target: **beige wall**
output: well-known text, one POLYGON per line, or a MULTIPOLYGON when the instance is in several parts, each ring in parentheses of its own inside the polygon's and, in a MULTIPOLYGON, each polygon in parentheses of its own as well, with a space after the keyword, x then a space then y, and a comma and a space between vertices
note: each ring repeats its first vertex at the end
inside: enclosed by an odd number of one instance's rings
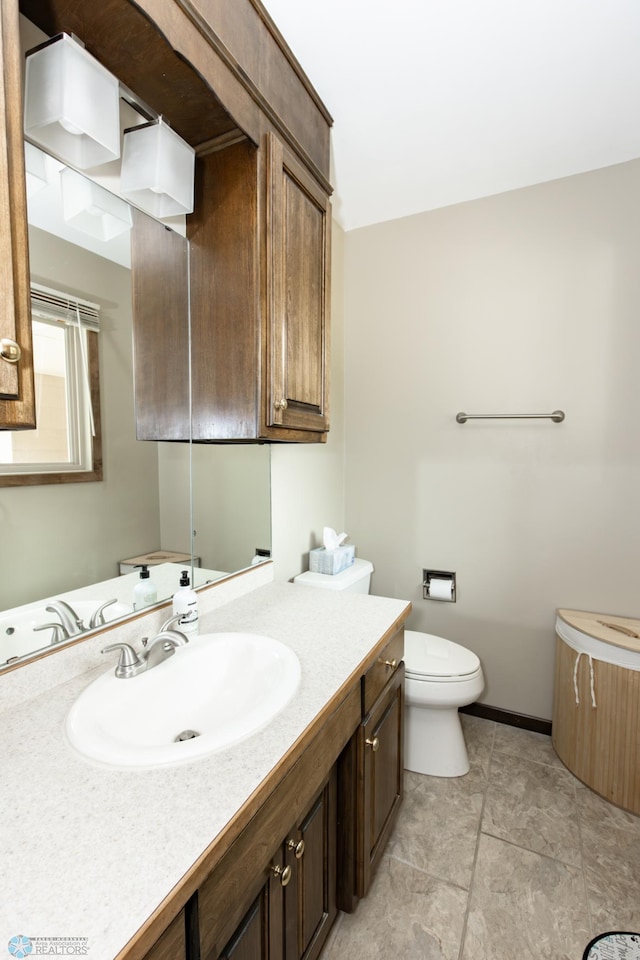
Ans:
POLYGON ((133 401, 130 274, 125 268, 59 240, 52 246, 50 236, 35 229, 30 237, 30 256, 33 279, 47 286, 62 289, 101 305, 102 331, 99 335, 104 474, 103 482, 42 485, 24 488, 0 488, 0 513, 2 577, 0 584, 0 610, 117 575, 117 561, 159 546, 158 473, 156 443, 136 442, 133 401))
POLYGON ((330 433, 326 444, 272 444, 271 453, 272 543, 276 579, 287 580, 308 567, 308 550, 322 544, 322 527, 328 525, 343 531, 345 522, 344 487, 344 400, 343 391, 344 369, 343 339, 344 287, 344 233, 334 221, 333 226, 332 262, 331 385, 330 433))
POLYGON ((376 564, 373 592, 413 600, 411 626, 459 641, 481 656, 487 680, 485 703, 549 719, 552 707, 555 608, 559 606, 639 616, 640 543, 639 394, 640 368, 640 160, 622 165, 351 232, 345 238, 346 523, 360 554, 376 564), (423 566, 457 571, 459 596, 456 605, 422 600, 420 583, 423 566), (560 407, 567 415, 561 426, 548 421, 455 422, 456 412, 546 412, 560 407))

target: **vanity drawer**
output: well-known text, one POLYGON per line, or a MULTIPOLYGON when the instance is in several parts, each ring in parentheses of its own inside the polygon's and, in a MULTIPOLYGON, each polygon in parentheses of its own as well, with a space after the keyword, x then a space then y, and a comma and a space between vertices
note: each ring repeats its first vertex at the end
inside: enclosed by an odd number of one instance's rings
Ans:
POLYGON ((362 679, 362 693, 363 715, 368 713, 403 658, 404 650, 404 627, 393 635, 362 679))

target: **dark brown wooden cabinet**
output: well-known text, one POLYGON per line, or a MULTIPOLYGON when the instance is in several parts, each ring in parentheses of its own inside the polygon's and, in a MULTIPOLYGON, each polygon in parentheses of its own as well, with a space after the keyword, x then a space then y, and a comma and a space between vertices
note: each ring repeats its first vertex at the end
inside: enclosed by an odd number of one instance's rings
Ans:
POLYGON ((400 663, 389 682, 364 720, 358 732, 358 798, 361 806, 357 820, 357 860, 358 896, 366 896, 374 874, 391 832, 403 795, 404 755, 403 747, 404 729, 404 664, 400 663))
POLYGON ((361 681, 362 721, 338 760, 338 908, 352 913, 361 897, 366 896, 392 830, 403 798, 404 756, 404 633, 402 629, 393 635, 361 681))
POLYGON ((266 432, 273 428, 324 433, 329 429, 327 366, 330 264, 330 203, 326 194, 278 138, 271 133, 266 140, 267 186, 267 272, 268 276, 266 349, 268 370, 265 421, 266 432))
POLYGON ((0 11, 0 287, 2 294, 0 305, 0 429, 26 429, 35 427, 35 402, 29 286, 29 269, 22 116, 21 71, 17 0, 3 0, 0 11))
POLYGON ((336 895, 336 774, 335 767, 330 778, 305 815, 290 833, 284 845, 285 863, 292 871, 290 883, 284 888, 285 940, 285 960, 315 960, 319 953, 337 914, 336 895))
POLYGON ((215 878, 206 884, 198 895, 200 937, 193 952, 205 960, 315 960, 318 956, 337 913, 336 894, 336 772, 334 767, 330 776, 304 815, 288 830, 276 849, 262 876, 262 884, 256 897, 222 950, 217 952, 213 931, 215 927, 224 925, 216 914, 215 878))
MULTIPOLYGON (((328 355, 329 350, 330 206, 328 194, 273 132, 268 132, 258 148, 246 139, 198 158, 196 209, 188 219, 191 287, 190 303, 193 397, 190 435, 197 442, 276 440, 314 443, 325 439, 329 428, 328 355)), ((155 409, 164 399, 136 387, 138 436, 145 439, 163 439, 159 433, 141 429, 149 408, 155 409)), ((187 438, 189 422, 178 406, 164 439, 187 438)), ((171 343, 155 343, 156 362, 163 369, 171 362, 171 343)))

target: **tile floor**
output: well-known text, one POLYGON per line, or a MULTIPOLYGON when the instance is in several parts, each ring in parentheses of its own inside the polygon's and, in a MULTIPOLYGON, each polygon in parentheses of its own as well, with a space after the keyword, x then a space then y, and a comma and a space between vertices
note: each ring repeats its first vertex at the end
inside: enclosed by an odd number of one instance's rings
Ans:
POLYGON ((482 719, 462 715, 471 765, 469 775, 454 779, 433 778, 405 772, 405 803, 370 893, 352 915, 339 915, 320 960, 525 960, 581 960, 589 939, 610 929, 640 931, 640 819, 605 802, 574 778, 555 756, 549 737, 482 719))

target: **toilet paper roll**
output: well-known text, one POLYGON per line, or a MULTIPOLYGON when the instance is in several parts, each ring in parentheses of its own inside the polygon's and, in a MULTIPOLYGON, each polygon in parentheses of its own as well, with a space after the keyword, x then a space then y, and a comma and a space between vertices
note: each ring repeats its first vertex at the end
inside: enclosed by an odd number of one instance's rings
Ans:
POLYGON ((429 596, 431 599, 446 600, 451 601, 453 597, 453 581, 450 579, 440 579, 432 577, 429 582, 429 596))

